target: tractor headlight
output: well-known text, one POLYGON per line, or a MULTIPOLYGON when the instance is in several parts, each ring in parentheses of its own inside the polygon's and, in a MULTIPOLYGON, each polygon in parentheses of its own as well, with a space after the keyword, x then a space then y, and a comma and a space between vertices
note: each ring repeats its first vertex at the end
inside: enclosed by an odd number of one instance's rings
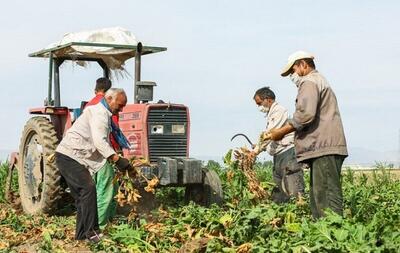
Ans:
POLYGON ((172 133, 175 134, 184 134, 185 132, 185 125, 179 124, 175 125, 172 125, 172 133))
POLYGON ((150 130, 151 128, 151 134, 163 134, 164 132, 164 126, 162 125, 151 125, 150 130))

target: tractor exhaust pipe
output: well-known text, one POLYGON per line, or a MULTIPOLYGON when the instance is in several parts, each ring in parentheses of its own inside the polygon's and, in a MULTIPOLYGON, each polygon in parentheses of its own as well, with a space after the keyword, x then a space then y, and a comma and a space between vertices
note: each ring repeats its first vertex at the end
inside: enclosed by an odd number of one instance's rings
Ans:
POLYGON ((137 45, 137 49, 135 55, 135 70, 134 89, 134 104, 139 103, 138 94, 138 88, 137 84, 141 79, 141 58, 142 48, 142 44, 140 41, 137 45))

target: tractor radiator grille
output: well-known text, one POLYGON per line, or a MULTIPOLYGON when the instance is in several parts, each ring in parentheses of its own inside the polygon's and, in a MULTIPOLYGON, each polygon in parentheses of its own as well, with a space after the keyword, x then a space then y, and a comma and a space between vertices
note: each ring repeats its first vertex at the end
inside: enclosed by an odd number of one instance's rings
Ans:
POLYGON ((151 162, 156 162, 159 157, 187 157, 187 147, 188 137, 187 133, 188 129, 187 123, 188 123, 186 108, 169 108, 161 109, 150 109, 148 115, 148 134, 149 154, 151 162), (180 134, 174 133, 172 129, 174 125, 184 125, 185 132, 180 134), (162 133, 152 133, 152 127, 162 127, 162 133))

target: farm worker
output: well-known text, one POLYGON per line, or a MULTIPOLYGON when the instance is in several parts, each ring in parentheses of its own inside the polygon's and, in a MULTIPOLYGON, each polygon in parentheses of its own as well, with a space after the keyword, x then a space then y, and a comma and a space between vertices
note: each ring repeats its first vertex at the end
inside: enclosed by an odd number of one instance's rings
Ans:
POLYGON ((99 232, 96 191, 96 186, 94 181, 91 176, 102 168, 107 161, 113 162, 119 171, 124 171, 132 169, 129 161, 116 153, 109 142, 109 134, 111 130, 111 116, 121 111, 127 102, 127 97, 123 89, 111 88, 106 92, 105 97, 101 102, 85 109, 83 113, 66 133, 56 150, 56 164, 71 191, 71 195, 74 197, 77 210, 76 229, 75 239, 79 240, 88 239, 94 242, 98 242, 101 236, 99 232))
MULTIPOLYGON (((117 204, 114 198, 117 193, 118 187, 118 183, 113 183, 115 175, 113 166, 107 161, 97 172, 92 175, 96 185, 97 202, 98 216, 98 222, 101 229, 102 229, 106 226, 108 221, 115 215, 116 211, 117 204)), ((103 99, 106 92, 111 88, 112 84, 108 78, 103 77, 96 80, 95 93, 95 97, 90 100, 85 106, 86 109, 89 106, 95 105, 99 103, 103 99)), ((121 149, 112 133, 110 133, 109 138, 112 146, 116 152, 120 152, 121 149)), ((117 127, 120 119, 117 114, 112 114, 112 120, 117 127)))
MULTIPOLYGON (((277 203, 288 202, 291 196, 297 196, 304 193, 304 182, 302 166, 296 161, 294 146, 294 133, 289 133, 279 141, 272 141, 264 146, 256 145, 252 152, 256 155, 266 150, 273 158, 273 179, 276 185, 272 192, 272 200, 277 203)), ((257 90, 253 98, 262 113, 265 113, 267 120, 267 124, 265 132, 268 132, 272 129, 282 127, 286 122, 288 118, 288 113, 286 108, 276 102, 274 92, 268 87, 264 87, 257 90)))
MULTIPOLYGON (((98 78, 96 81, 95 92, 95 97, 93 97, 90 101, 86 103, 85 108, 88 106, 97 104, 98 103, 104 98, 104 96, 108 89, 110 89, 112 85, 111 81, 107 78, 103 77, 102 78, 98 78)), ((111 144, 116 151, 121 152, 121 147, 120 147, 112 134, 110 134, 110 140, 111 144)), ((118 127, 119 123, 119 116, 114 114, 112 116, 112 120, 118 127)))
POLYGON ((297 161, 307 163, 310 168, 310 204, 313 217, 318 218, 324 215, 324 209, 329 208, 342 216, 343 210, 343 201, 341 185, 341 168, 344 160, 348 155, 345 136, 341 118, 336 97, 332 89, 325 78, 315 69, 314 56, 309 53, 302 51, 298 51, 289 56, 287 63, 282 71, 281 76, 289 76, 293 83, 297 86, 298 91, 296 102, 295 111, 292 118, 283 127, 270 130, 269 136, 273 140, 280 140, 289 133, 295 131, 295 146, 297 161))

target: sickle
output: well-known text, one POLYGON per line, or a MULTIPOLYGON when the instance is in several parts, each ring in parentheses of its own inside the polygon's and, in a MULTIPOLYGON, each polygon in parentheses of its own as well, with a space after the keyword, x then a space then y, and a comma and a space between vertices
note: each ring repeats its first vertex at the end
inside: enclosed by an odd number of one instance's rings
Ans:
POLYGON ((231 141, 238 136, 243 136, 250 144, 251 145, 253 146, 253 144, 250 140, 245 134, 239 133, 237 134, 235 134, 231 139, 231 141))

